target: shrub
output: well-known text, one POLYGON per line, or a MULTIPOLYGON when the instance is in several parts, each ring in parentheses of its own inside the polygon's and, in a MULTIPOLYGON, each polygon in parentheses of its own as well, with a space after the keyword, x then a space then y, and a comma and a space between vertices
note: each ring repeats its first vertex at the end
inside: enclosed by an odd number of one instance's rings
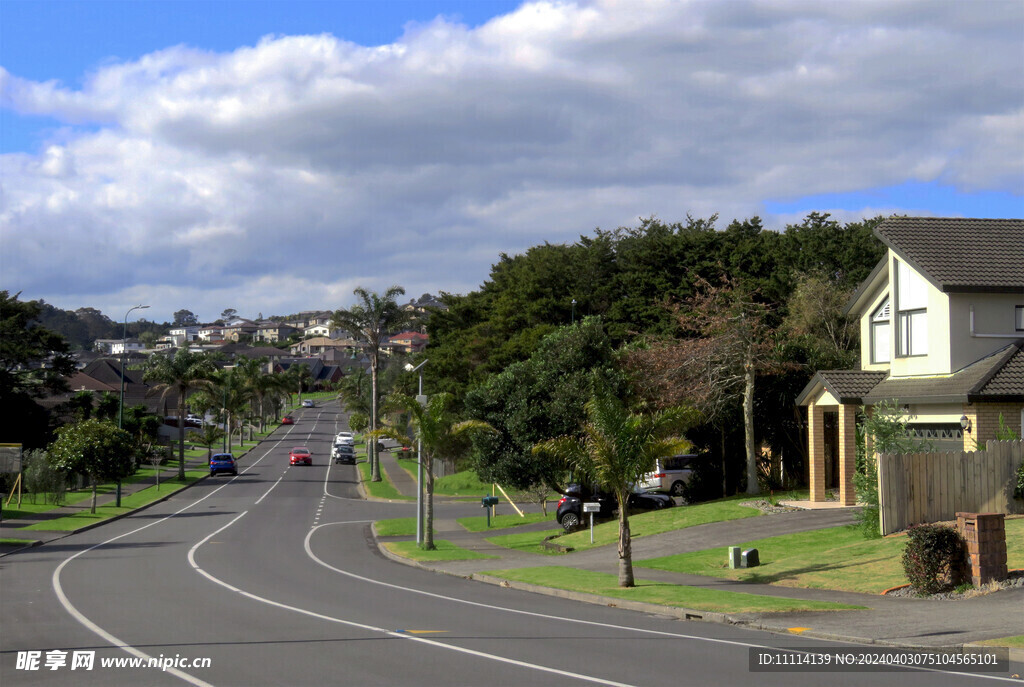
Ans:
POLYGON ((25 487, 32 495, 32 503, 36 503, 37 495, 43 495, 45 503, 59 506, 64 504, 66 492, 66 474, 51 466, 46 450, 36 450, 26 451, 24 458, 23 478, 25 487))
POLYGON ((685 503, 697 503, 719 498, 723 495, 722 482, 722 473, 719 465, 709 460, 699 460, 694 462, 692 466, 693 471, 689 480, 684 487, 683 498, 685 503))
POLYGON ((905 574, 913 589, 919 594, 931 594, 957 587, 967 579, 966 546, 962 537, 955 529, 938 525, 920 525, 911 528, 908 532, 908 541, 902 557, 902 562, 905 574))
POLYGON ((1023 462, 1018 468, 1016 475, 1016 484, 1014 492, 1015 499, 1024 499, 1024 462, 1023 462))

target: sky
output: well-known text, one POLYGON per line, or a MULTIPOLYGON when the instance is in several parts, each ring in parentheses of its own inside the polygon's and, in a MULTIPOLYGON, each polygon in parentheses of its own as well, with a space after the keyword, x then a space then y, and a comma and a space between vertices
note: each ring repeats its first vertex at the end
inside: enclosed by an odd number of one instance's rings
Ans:
POLYGON ((780 229, 817 210, 845 222, 886 214, 1024 218, 1024 2, 1002 1, 597 0, 593 2, 406 1, 274 2, 209 1, 86 2, 0 1, 0 288, 68 310, 93 306, 119 322, 133 305, 147 304, 146 319, 163 323, 183 308, 210 322, 228 307, 249 318, 351 306, 357 286, 379 291, 401 284, 409 297, 478 290, 499 257, 656 217, 668 222, 719 214, 719 224, 759 215, 769 228, 780 229))

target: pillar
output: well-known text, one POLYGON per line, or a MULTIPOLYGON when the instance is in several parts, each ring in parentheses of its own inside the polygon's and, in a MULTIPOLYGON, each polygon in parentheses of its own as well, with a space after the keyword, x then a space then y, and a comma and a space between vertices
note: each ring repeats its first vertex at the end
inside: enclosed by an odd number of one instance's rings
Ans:
POLYGON ((826 501, 825 482, 824 427, 824 410, 816 404, 812 403, 809 407, 808 412, 809 466, 810 501, 815 502, 826 501))
POLYGON ((840 490, 839 499, 843 506, 856 506, 856 495, 853 480, 855 470, 856 452, 856 406, 850 405, 839 405, 839 423, 838 421, 839 444, 839 484, 840 490))

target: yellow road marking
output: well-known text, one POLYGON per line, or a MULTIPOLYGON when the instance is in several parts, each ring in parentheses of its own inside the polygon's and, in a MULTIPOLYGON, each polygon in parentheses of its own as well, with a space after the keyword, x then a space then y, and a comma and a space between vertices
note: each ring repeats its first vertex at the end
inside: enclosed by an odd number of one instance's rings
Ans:
POLYGON ((791 627, 793 628, 788 628, 788 632, 795 634, 801 634, 806 631, 812 628, 800 627, 791 627))

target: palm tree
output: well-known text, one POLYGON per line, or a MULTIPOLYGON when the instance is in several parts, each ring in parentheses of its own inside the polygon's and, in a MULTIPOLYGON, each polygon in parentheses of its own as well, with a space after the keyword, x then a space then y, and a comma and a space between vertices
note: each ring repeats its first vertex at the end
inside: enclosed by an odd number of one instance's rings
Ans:
POLYGON ((651 414, 635 414, 628 412, 620 401, 608 394, 595 394, 585 406, 587 418, 582 427, 582 436, 564 436, 538 443, 533 448, 534 454, 545 454, 558 459, 595 481, 600 487, 614 494, 618 505, 619 534, 618 545, 620 587, 634 587, 628 507, 629 495, 645 471, 649 471, 657 459, 682 453, 691 446, 690 442, 673 433, 693 420, 693 412, 687 409, 672 408, 651 414))
POLYGON ((145 379, 157 382, 153 387, 153 391, 161 391, 161 397, 165 399, 171 393, 177 394, 177 409, 179 448, 178 479, 184 481, 185 473, 184 446, 185 442, 185 411, 187 396, 193 391, 207 387, 215 371, 214 358, 208 353, 194 353, 182 347, 173 357, 155 356, 149 360, 145 374, 145 379))
MULTIPOLYGON (((397 393, 389 397, 386 406, 388 412, 398 411, 408 414, 410 427, 421 444, 422 455, 417 458, 422 462, 425 485, 424 541, 421 547, 427 550, 435 549, 432 530, 433 514, 433 460, 435 456, 453 457, 468 448, 467 438, 474 432, 495 432, 491 425, 481 420, 467 420, 458 422, 449 409, 454 398, 450 393, 442 393, 432 396, 424 407, 415 398, 397 393)), ((404 443, 407 437, 393 425, 369 433, 371 437, 387 436, 404 443)))
POLYGON ((227 451, 232 452, 233 427, 237 424, 241 429, 242 425, 241 417, 246 406, 252 397, 250 390, 246 387, 243 375, 237 368, 226 368, 214 374, 212 395, 220 406, 227 438, 227 451))
POLYGON ((243 377, 243 382, 251 394, 255 403, 255 408, 258 419, 258 432, 263 433, 265 426, 265 413, 264 404, 267 397, 273 392, 274 388, 279 382, 274 376, 263 371, 263 366, 268 362, 268 358, 264 357, 253 359, 242 358, 238 362, 236 368, 243 377))
MULTIPOLYGON (((388 333, 400 328, 408 322, 408 315, 398 304, 396 298, 405 294, 405 290, 398 285, 390 287, 383 295, 368 291, 362 287, 357 287, 353 292, 361 301, 347 310, 341 309, 335 312, 331 321, 331 326, 342 328, 365 339, 368 345, 367 349, 371 364, 371 397, 370 420, 371 431, 378 428, 378 377, 380 349, 388 333)), ((378 456, 375 445, 371 452, 371 481, 381 481, 378 456)))

